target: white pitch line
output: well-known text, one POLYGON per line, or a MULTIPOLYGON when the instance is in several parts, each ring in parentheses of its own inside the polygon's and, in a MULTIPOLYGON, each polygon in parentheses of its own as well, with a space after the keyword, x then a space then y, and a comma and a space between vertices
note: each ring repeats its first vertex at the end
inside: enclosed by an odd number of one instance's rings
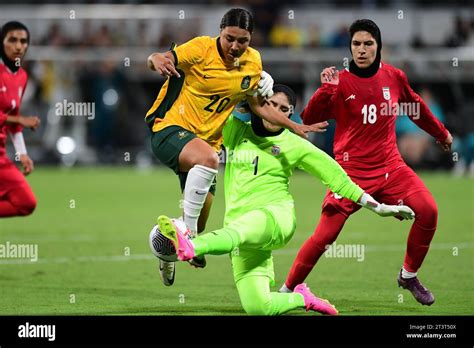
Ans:
MULTIPOLYGON (((365 253, 366 252, 395 251, 406 251, 406 244, 394 244, 372 245, 364 243, 337 243, 336 241, 336 245, 363 245, 365 253)), ((474 247, 474 243, 463 242, 461 243, 434 243, 430 245, 430 250, 452 250, 452 248, 457 247, 459 250, 464 249, 471 249, 474 247)), ((280 249, 273 251, 273 254, 285 255, 294 253, 295 255, 300 249, 280 249)))
POLYGON ((135 254, 137 255, 124 256, 120 255, 100 256, 80 256, 75 258, 71 257, 44 258, 38 258, 38 260, 34 262, 29 259, 8 259, 0 260, 0 265, 21 264, 58 264, 63 263, 86 262, 112 262, 123 261, 140 260, 151 259, 156 258, 150 254, 135 254))
MULTIPOLYGON (((40 258, 35 262, 33 262, 29 259, 0 259, 0 265, 35 264, 50 264, 73 263, 77 262, 81 263, 88 262, 121 262, 139 260, 152 260, 156 258, 150 254, 132 254, 129 256, 119 255, 97 256, 62 257, 50 258, 40 258)), ((396 251, 405 252, 405 246, 396 244, 382 245, 374 245, 360 244, 364 246, 364 252, 396 251)), ((464 243, 435 243, 430 246, 430 250, 447 250, 451 251, 455 246, 458 250, 471 249, 474 247, 474 243, 464 243)), ((281 249, 273 251, 273 255, 296 255, 299 249, 281 249)), ((336 244, 339 245, 351 245, 356 243, 354 243, 336 244)), ((219 257, 215 255, 206 255, 209 257, 219 257)))

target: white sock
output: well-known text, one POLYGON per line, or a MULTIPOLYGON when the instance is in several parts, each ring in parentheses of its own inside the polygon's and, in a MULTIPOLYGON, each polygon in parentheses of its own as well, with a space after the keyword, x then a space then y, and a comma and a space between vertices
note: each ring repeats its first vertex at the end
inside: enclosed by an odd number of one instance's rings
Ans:
POLYGON ((201 165, 195 165, 188 173, 184 191, 184 210, 183 219, 186 224, 194 235, 197 233, 197 222, 212 183, 217 173, 217 170, 201 165))
POLYGON ((278 292, 283 293, 291 293, 294 292, 290 290, 286 285, 287 284, 283 284, 283 285, 279 290, 278 292))
POLYGON ((402 278, 406 279, 413 278, 417 276, 417 272, 410 272, 406 271, 404 267, 402 267, 402 278))

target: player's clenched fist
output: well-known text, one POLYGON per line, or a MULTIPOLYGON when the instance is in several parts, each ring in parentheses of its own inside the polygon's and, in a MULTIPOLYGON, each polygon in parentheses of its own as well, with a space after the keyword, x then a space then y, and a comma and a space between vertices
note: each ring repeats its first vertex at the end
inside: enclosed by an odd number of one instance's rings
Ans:
POLYGON ((169 77, 173 76, 180 77, 180 75, 177 71, 174 64, 174 60, 172 57, 172 55, 167 53, 163 54, 159 53, 154 53, 149 56, 147 61, 149 69, 156 71, 161 75, 165 77, 169 77))
POLYGON ((23 127, 28 128, 34 130, 39 127, 40 123, 40 121, 39 117, 35 116, 30 117, 20 116, 19 118, 19 122, 23 127))
POLYGON ((262 71, 261 76, 261 78, 258 84, 258 95, 268 98, 272 97, 274 93, 273 90, 274 81, 270 74, 269 74, 264 71, 262 71))
POLYGON ((321 83, 327 83, 335 85, 339 85, 339 73, 336 69, 335 66, 330 66, 332 67, 324 68, 320 75, 321 77, 321 83))
POLYGON ((34 167, 33 161, 31 159, 27 154, 24 154, 20 155, 20 161, 23 168, 23 171, 24 175, 28 175, 33 171, 34 167))
POLYGON ((443 142, 437 141, 437 145, 438 143, 442 148, 443 150, 447 152, 451 151, 451 147, 453 142, 453 138, 449 131, 448 130, 448 134, 446 138, 443 142))

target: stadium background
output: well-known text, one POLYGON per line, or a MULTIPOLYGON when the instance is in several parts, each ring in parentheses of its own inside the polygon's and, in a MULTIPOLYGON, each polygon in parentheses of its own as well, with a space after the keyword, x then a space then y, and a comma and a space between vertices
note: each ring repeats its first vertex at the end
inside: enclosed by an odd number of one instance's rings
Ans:
MULTIPOLYGON (((217 35, 221 17, 230 7, 245 7, 254 13, 256 26, 251 45, 260 51, 264 67, 278 83, 288 84, 296 90, 299 98, 295 119, 319 84, 319 73, 324 67, 334 65, 340 70, 350 61, 348 26, 356 18, 372 18, 381 28, 384 60, 404 70, 415 90, 423 96, 437 117, 444 122, 455 138, 453 154, 444 154, 429 137, 401 116, 397 123, 399 147, 406 161, 418 170, 437 200, 440 212, 439 227, 421 274, 424 281, 437 297, 437 304, 428 309, 417 305, 409 293, 397 289, 395 278, 403 257, 408 224, 379 219, 363 212, 350 219, 337 243, 365 245, 365 260, 359 263, 353 258, 323 259, 307 281, 316 292, 331 299, 343 314, 473 314, 474 295, 473 250, 474 102, 474 4, 468 1, 455 1, 443 6, 434 1, 335 1, 331 2, 254 0, 219 2, 193 1, 191 5, 177 1, 161 4, 148 2, 64 3, 49 2, 41 5, 26 1, 0 5, 0 25, 12 19, 24 22, 31 31, 31 41, 25 63, 30 78, 20 113, 40 116, 42 124, 36 132, 24 131, 27 147, 36 167, 29 180, 38 199, 38 209, 31 217, 0 220, 0 243, 37 243, 39 250, 39 262, 0 258, 1 314, 242 314, 232 279, 229 263, 225 257, 210 257, 207 269, 197 271, 183 264, 178 267, 176 284, 168 289, 159 282, 155 261, 148 251, 147 237, 156 216, 161 213, 177 216, 180 210, 178 180, 155 160, 149 148, 149 132, 143 119, 165 79, 146 69, 145 59, 152 51, 166 51, 171 42, 182 43, 197 35, 217 35), (69 116, 58 114, 58 104, 83 103, 94 107, 94 116, 78 113, 69 116)), ((286 249, 275 253, 277 284, 281 284, 299 247, 316 225, 324 190, 321 184, 298 172, 291 183, 296 202, 298 222, 296 235, 286 249)), ((224 210, 222 176, 207 230, 221 227, 224 210)), ((312 141, 327 152, 332 153, 332 130, 325 134, 312 137, 312 141)))

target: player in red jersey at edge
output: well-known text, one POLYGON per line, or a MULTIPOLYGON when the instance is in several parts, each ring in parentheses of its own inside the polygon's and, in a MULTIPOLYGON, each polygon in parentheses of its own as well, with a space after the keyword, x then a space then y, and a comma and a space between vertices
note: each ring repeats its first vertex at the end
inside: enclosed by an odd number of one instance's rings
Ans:
MULTIPOLYGON (((415 219, 409 234, 404 262, 397 279, 399 286, 409 290, 418 302, 424 305, 430 305, 435 302, 433 294, 421 284, 417 277, 417 273, 428 251, 430 243, 436 230, 438 213, 434 198, 421 180, 403 160, 398 150, 396 142, 395 123, 400 110, 404 113, 419 127, 435 138, 445 151, 451 151, 452 136, 444 126, 431 112, 423 100, 411 88, 404 72, 381 61, 382 40, 379 28, 373 21, 366 19, 354 21, 349 30, 351 39, 350 46, 352 57, 349 67, 339 72, 333 67, 324 69, 321 75, 322 85, 311 98, 301 116, 305 124, 312 124, 334 118, 336 122, 334 145, 335 159, 345 170, 353 181, 377 200, 390 204, 404 204, 412 208, 415 213, 415 219)), ((327 247, 335 241, 349 216, 359 210, 360 206, 331 192, 327 192, 322 207, 321 219, 313 234, 302 246, 293 264, 286 281, 280 290, 282 292, 293 290, 296 285, 303 282, 327 247)))
POLYGON ((32 213, 36 206, 36 199, 24 175, 30 174, 33 169, 33 162, 27 153, 22 131, 23 127, 35 130, 41 122, 38 117, 26 117, 19 114, 21 102, 27 83, 27 72, 20 66, 29 44, 29 30, 21 23, 13 21, 7 23, 2 26, 0 35, 1 39, 0 52, 1 56, 0 65, 0 217, 26 216, 32 213), (23 175, 7 156, 6 150, 7 133, 11 137, 16 153, 23 169, 23 175))

